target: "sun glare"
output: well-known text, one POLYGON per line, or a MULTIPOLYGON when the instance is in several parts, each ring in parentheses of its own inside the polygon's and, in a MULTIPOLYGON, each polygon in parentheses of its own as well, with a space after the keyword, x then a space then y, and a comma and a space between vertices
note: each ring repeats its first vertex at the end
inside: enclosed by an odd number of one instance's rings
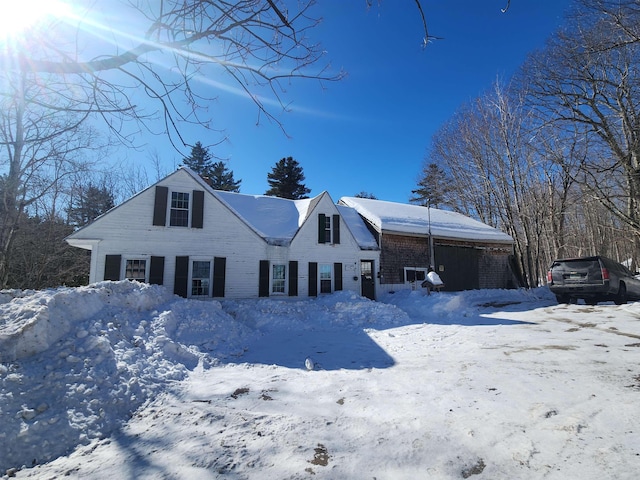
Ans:
POLYGON ((58 17, 65 16, 69 9, 69 5, 59 0, 0 0, 0 37, 10 37, 14 36, 36 24, 44 18, 53 16, 58 17))

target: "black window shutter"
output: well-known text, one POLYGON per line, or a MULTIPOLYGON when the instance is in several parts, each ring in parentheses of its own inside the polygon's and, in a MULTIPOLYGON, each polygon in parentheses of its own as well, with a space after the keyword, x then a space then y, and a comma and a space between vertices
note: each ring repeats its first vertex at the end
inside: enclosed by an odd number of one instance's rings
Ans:
POLYGON ((288 291, 289 296, 298 296, 298 261, 289 261, 289 293, 288 291))
POLYGON ((224 297, 225 295, 226 264, 226 258, 222 257, 214 257, 214 272, 213 295, 215 297, 224 297))
POLYGON ((326 216, 323 214, 318 214, 318 243, 325 243, 326 241, 325 235, 326 221, 326 216))
POLYGON ((336 214, 334 215, 333 216, 333 244, 340 244, 340 215, 336 214))
POLYGON ((121 258, 121 255, 106 255, 105 262, 104 280, 120 281, 121 258))
POLYGON ((260 260, 259 269, 259 297, 269 297, 269 260, 260 260))
POLYGON ((149 283, 152 284, 163 285, 164 267, 164 257, 158 256, 151 256, 150 263, 149 279, 149 283))
POLYGON ((204 191, 198 190, 193 190, 193 204, 191 226, 193 228, 203 228, 203 219, 204 197, 204 191))
POLYGON ((342 263, 334 263, 334 290, 337 291, 341 291, 343 288, 342 266, 342 263))
POLYGON ((318 264, 315 262, 309 262, 308 293, 309 296, 317 296, 318 294, 317 276, 318 264))
POLYGON ((188 256, 177 256, 176 261, 174 283, 174 294, 178 295, 185 298, 188 296, 188 280, 189 258, 188 256))
POLYGON ((153 225, 158 226, 166 226, 166 216, 168 196, 168 187, 156 186, 155 193, 155 198, 153 220, 153 225))

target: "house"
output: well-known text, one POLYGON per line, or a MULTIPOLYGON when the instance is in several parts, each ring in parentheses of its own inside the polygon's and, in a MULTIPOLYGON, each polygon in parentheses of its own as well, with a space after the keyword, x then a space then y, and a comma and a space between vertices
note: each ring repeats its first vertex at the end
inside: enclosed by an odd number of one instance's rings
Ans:
POLYGON ((349 207, 336 205, 327 192, 306 200, 288 200, 275 197, 255 196, 213 190, 196 174, 188 168, 181 168, 94 220, 65 239, 70 245, 91 250, 90 282, 129 279, 164 285, 183 297, 198 298, 244 298, 274 296, 315 296, 340 290, 350 290, 373 299, 375 295, 375 273, 379 260, 379 249, 375 238, 359 215, 349 207))
POLYGON ((455 212, 414 205, 351 197, 342 197, 338 204, 353 208, 360 214, 376 237, 380 250, 379 291, 390 291, 411 288, 418 288, 425 276, 429 266, 433 266, 445 283, 445 290, 455 291, 482 288, 512 288, 517 284, 510 268, 514 242, 512 237, 490 226, 455 212))

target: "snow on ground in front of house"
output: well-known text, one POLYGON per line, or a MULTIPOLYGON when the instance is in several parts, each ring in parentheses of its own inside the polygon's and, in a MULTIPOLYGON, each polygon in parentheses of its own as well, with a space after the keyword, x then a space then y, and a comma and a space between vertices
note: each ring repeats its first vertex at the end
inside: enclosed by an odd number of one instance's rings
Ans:
POLYGON ((5 291, 0 294, 0 470, 20 478, 218 478, 249 479, 582 478, 633 478, 640 469, 640 321, 640 305, 557 305, 547 290, 486 290, 426 295, 409 291, 386 295, 375 303, 346 291, 314 299, 195 301, 177 298, 163 288, 124 281, 44 291, 5 291))

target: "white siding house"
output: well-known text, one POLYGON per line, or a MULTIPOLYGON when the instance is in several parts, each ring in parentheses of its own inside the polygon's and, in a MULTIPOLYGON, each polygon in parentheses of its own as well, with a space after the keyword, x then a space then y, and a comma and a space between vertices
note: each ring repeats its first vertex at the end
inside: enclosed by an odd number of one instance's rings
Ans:
POLYGON ((90 224, 75 232, 66 239, 70 245, 91 250, 90 282, 130 279, 165 285, 181 296, 197 298, 223 297, 230 298, 248 298, 262 296, 312 296, 344 289, 375 298, 375 273, 379 259, 378 245, 361 218, 352 209, 336 206, 327 192, 306 200, 287 200, 274 197, 254 196, 212 190, 197 174, 186 168, 181 168, 103 215, 90 224))

